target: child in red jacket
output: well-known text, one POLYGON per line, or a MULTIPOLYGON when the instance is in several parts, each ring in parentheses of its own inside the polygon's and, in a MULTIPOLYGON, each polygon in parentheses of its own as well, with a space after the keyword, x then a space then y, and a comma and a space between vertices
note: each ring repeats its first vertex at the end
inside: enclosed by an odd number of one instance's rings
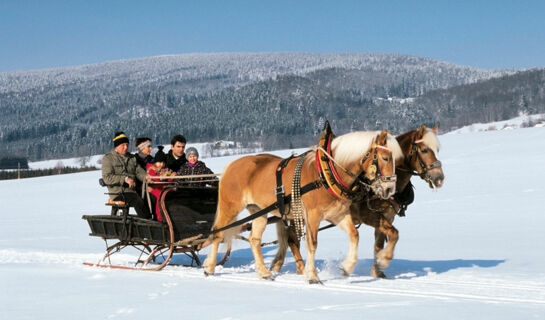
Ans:
MULTIPOLYGON (((165 167, 166 157, 165 153, 162 151, 163 147, 159 146, 157 151, 153 159, 152 163, 147 163, 147 172, 150 176, 155 177, 159 177, 170 176, 176 174, 165 167)), ((160 195, 164 185, 156 184, 158 185, 148 185, 148 191, 156 198, 155 204, 155 208, 154 213, 158 221, 164 221, 159 208, 160 200, 160 195)), ((158 182, 173 181, 171 180, 166 180, 162 179, 152 178, 152 181, 158 182)))

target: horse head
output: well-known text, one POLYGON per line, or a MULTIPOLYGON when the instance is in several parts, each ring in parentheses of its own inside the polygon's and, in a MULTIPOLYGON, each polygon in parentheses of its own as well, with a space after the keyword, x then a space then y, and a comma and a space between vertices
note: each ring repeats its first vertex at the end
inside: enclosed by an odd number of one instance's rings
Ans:
POLYGON ((429 184, 430 188, 439 188, 443 185, 444 179, 444 175, 441 163, 437 158, 437 154, 439 150, 439 142, 436 135, 438 127, 437 124, 434 128, 429 129, 423 124, 419 129, 415 131, 411 138, 411 142, 408 153, 405 154, 405 162, 409 169, 415 171, 424 180, 429 184))
POLYGON ((400 152, 399 146, 394 138, 390 135, 388 131, 384 130, 378 134, 367 152, 363 157, 361 162, 363 173, 364 183, 368 184, 373 192, 383 199, 387 199, 391 197, 395 194, 396 183, 395 166, 395 160, 400 152))

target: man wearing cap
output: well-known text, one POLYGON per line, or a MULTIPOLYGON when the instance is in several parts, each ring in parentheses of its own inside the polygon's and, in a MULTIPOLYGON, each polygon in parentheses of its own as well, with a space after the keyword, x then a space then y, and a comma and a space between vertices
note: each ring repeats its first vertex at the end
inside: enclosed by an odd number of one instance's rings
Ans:
POLYGON ((143 181, 149 179, 146 175, 146 171, 139 166, 135 158, 127 152, 129 144, 129 138, 122 132, 117 132, 113 140, 114 144, 114 148, 102 158, 102 177, 105 183, 107 184, 111 199, 115 201, 125 201, 129 206, 134 208, 139 217, 150 219, 151 215, 148 208, 135 190, 136 184, 136 179, 143 181))

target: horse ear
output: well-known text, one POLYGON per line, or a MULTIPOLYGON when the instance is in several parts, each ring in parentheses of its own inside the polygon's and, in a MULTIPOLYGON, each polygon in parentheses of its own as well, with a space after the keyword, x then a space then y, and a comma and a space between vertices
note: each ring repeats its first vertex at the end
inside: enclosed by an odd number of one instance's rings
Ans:
POLYGON ((417 129, 416 137, 417 139, 421 139, 425 133, 426 128, 425 124, 422 124, 418 130, 417 129))
POLYGON ((387 141, 388 132, 386 130, 382 130, 379 135, 377 139, 377 144, 380 145, 386 145, 387 141))
POLYGON ((432 130, 436 135, 437 133, 439 124, 438 126, 438 124, 436 125, 432 128, 432 130))
POLYGON ((325 121, 325 122, 323 131, 330 132, 332 132, 331 127, 328 120, 325 121))
POLYGON ((388 130, 387 132, 389 135, 393 135, 392 131, 388 130))

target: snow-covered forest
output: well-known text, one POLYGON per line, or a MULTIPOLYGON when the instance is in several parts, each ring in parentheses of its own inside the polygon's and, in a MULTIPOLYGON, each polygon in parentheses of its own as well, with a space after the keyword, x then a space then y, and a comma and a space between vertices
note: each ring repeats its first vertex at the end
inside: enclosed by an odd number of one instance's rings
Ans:
MULTIPOLYGON (((28 157, 32 160, 91 155, 105 152, 110 146, 111 135, 122 129, 132 137, 149 135, 156 143, 167 144, 173 134, 182 133, 191 141, 233 140, 243 144, 259 140, 266 149, 303 146, 314 140, 325 119, 330 120, 340 132, 386 128, 398 132, 424 122, 430 125, 443 121, 443 115, 437 114, 434 103, 413 103, 415 98, 436 90, 477 83, 488 79, 514 74, 514 70, 483 70, 459 66, 430 59, 393 54, 225 53, 221 54, 189 54, 116 61, 90 65, 43 70, 0 73, 0 153, 28 157)), ((533 97, 526 95, 526 99, 531 105, 533 97)), ((449 127, 468 124, 449 123, 449 127)))

